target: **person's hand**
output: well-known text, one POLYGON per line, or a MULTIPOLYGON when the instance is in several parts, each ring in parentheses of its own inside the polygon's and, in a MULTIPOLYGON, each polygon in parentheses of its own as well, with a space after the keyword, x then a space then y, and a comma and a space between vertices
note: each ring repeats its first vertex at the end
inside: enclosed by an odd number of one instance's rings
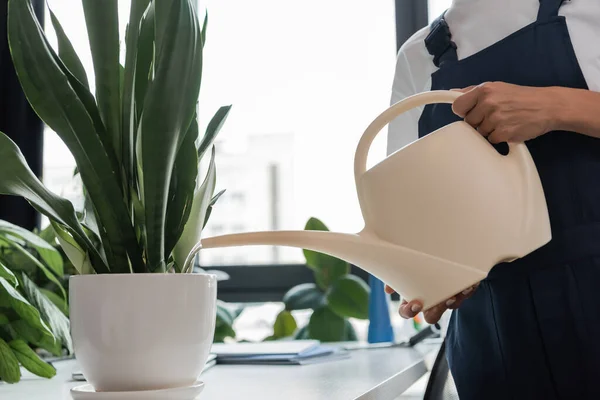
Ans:
POLYGON ((465 93, 454 101, 452 108, 455 114, 463 118, 470 125, 476 129, 493 144, 505 142, 524 142, 554 130, 555 120, 560 107, 559 102, 562 96, 554 94, 554 88, 544 88, 520 86, 501 82, 488 82, 483 84, 460 89, 451 89, 465 93))
MULTIPOLYGON (((426 322, 430 324, 437 323, 445 311, 458 308, 465 300, 473 295, 478 285, 478 283, 451 298, 428 309, 422 312, 426 322)), ((403 318, 408 319, 413 318, 422 311, 423 305, 420 301, 416 300, 409 302, 403 299, 399 309, 399 313, 403 318)), ((389 294, 394 293, 393 289, 387 285, 385 285, 385 291, 389 294)))

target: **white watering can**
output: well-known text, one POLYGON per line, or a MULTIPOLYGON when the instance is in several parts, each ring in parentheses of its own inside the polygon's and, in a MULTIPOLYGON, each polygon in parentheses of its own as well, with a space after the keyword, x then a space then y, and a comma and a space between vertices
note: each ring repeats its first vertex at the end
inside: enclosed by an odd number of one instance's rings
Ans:
POLYGON ((303 248, 332 255, 365 270, 389 285, 407 300, 420 299, 426 310, 484 279, 495 264, 522 258, 551 240, 550 222, 544 194, 537 170, 526 146, 521 143, 509 144, 509 155, 502 155, 474 129, 464 121, 454 122, 400 149, 370 169, 366 170, 367 155, 372 142, 381 129, 402 113, 419 106, 434 103, 451 103, 462 93, 450 91, 431 91, 409 97, 393 105, 377 117, 364 132, 355 154, 355 180, 359 201, 365 224, 364 229, 356 234, 315 231, 273 231, 232 234, 203 239, 190 254, 189 260, 202 248, 256 245, 273 245, 303 248))

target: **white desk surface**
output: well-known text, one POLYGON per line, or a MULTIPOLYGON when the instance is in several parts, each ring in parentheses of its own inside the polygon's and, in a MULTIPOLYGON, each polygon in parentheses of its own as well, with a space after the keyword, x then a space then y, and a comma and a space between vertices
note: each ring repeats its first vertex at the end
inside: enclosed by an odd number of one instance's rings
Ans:
MULTIPOLYGON (((383 349, 353 350, 350 358, 318 364, 298 366, 268 366, 216 365, 200 376, 207 386, 197 398, 199 400, 244 400, 248 399, 273 400, 350 400, 354 399, 367 400, 394 400, 428 371, 422 354, 412 348, 395 348, 383 349)), ((71 381, 71 373, 76 366, 73 360, 55 362, 58 374, 50 380, 38 378, 24 371, 22 381, 14 385, 0 384, 0 400, 71 400, 70 388, 86 383, 71 381)))

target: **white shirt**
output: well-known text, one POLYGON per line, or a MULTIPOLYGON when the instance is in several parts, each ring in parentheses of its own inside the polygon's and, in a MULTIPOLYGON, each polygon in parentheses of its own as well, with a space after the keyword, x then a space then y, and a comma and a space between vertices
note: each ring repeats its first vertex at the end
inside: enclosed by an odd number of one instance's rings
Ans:
MULTIPOLYGON (((445 17, 452 34, 452 40, 457 44, 457 56, 461 59, 476 53, 536 20, 539 7, 539 0, 454 0, 445 17)), ((559 15, 565 16, 568 29, 577 59, 590 90, 600 91, 600 0, 566 0, 559 11, 559 15)), ((424 40, 431 28, 425 27, 416 33, 403 44, 398 54, 391 99, 391 105, 411 95, 431 90, 431 75, 437 68, 433 63, 433 58, 426 50, 424 40)), ((389 125, 387 150, 389 154, 417 139, 418 135, 418 120, 424 108, 420 107, 399 116, 389 125)))

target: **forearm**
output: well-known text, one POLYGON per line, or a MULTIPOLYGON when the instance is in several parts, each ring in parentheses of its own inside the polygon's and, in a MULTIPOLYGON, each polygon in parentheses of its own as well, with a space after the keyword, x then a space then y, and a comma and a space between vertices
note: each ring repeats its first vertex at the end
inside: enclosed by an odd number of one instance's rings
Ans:
POLYGON ((557 130, 574 132, 594 137, 600 138, 600 93, 587 90, 567 88, 560 87, 558 88, 551 88, 552 92, 551 94, 554 104, 552 108, 550 117, 553 121, 552 126, 552 130, 557 130))

